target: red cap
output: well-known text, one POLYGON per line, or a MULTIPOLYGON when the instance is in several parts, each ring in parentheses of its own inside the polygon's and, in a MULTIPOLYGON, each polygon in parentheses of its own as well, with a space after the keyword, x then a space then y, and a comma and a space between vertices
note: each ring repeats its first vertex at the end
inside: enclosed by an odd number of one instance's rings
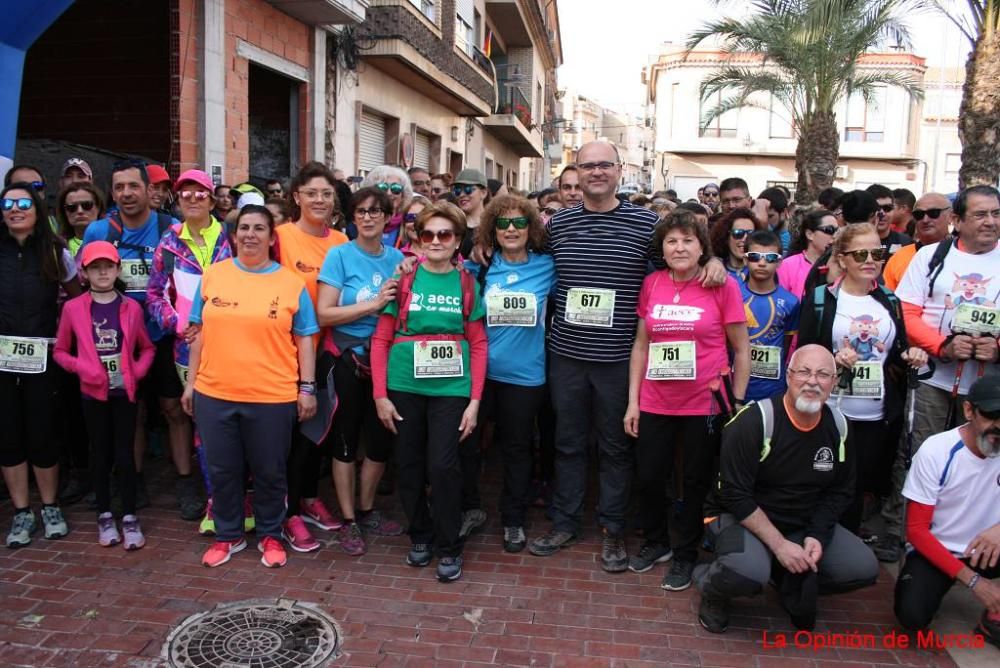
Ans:
POLYGON ((211 178, 203 171, 194 169, 190 169, 181 174, 175 183, 175 191, 179 189, 186 182, 191 182, 202 186, 211 192, 214 192, 214 184, 211 178))
POLYGON ((170 183, 171 179, 167 171, 159 165, 153 164, 148 164, 146 167, 146 172, 150 183, 153 184, 164 182, 170 183))
POLYGON ((97 241, 92 241, 83 247, 82 256, 82 266, 86 267, 95 261, 101 259, 106 259, 116 264, 120 264, 120 257, 116 248, 109 242, 101 240, 97 241))

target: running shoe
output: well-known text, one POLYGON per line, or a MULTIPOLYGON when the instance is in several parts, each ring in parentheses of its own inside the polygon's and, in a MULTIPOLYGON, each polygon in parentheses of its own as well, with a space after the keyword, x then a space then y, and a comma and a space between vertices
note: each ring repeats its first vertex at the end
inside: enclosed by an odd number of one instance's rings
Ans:
POLYGON ((671 567, 662 582, 661 588, 670 591, 681 591, 688 588, 691 584, 692 580, 692 574, 695 563, 679 559, 673 559, 671 563, 671 567))
POLYGON ((245 539, 241 538, 234 541, 217 541, 212 544, 204 554, 202 558, 202 564, 207 567, 213 568, 221 565, 229 561, 232 555, 244 550, 247 546, 245 539))
POLYGON ((524 530, 522 526, 512 526, 503 528, 503 547, 506 552, 511 553, 517 553, 523 551, 526 545, 526 538, 524 530))
POLYGON ((359 511, 357 522, 366 533, 379 536, 397 536, 402 534, 404 530, 402 525, 388 518, 380 510, 374 509, 369 511, 359 511))
POLYGON ((339 530, 339 542, 341 547, 345 553, 351 556, 360 556, 366 553, 367 547, 361 527, 357 522, 349 521, 339 530))
POLYGON ((55 506, 43 506, 41 512, 41 517, 44 529, 45 538, 50 540, 57 539, 64 537, 68 534, 68 527, 64 517, 59 507, 55 506))
POLYGON ((660 544, 647 542, 642 547, 638 553, 630 558, 628 568, 635 573, 643 573, 649 571, 656 564, 665 562, 671 559, 672 555, 671 549, 660 544))
POLYGON ((198 531, 200 535, 204 536, 215 535, 215 527, 214 518, 212 510, 212 499, 209 498, 206 505, 205 515, 201 521, 198 531))
POLYGON ((249 491, 245 494, 244 501, 244 528, 245 532, 255 532, 255 518, 253 508, 253 491, 249 491))
POLYGON ((106 512, 99 515, 97 523, 98 529, 98 539, 100 546, 107 547, 113 546, 121 542, 121 537, 117 528, 115 520, 111 512, 106 512))
POLYGON ((487 513, 480 509, 470 509, 462 513, 462 522, 459 534, 459 538, 466 538, 484 525, 487 519, 487 513))
POLYGON ((456 557, 443 557, 439 560, 437 568, 437 580, 443 583, 452 582, 459 579, 462 574, 463 559, 460 555, 456 557))
POLYGON ((626 545, 623 534, 619 533, 613 533, 604 528, 602 541, 601 560, 602 569, 606 572, 622 572, 627 570, 629 563, 626 545))
MULTIPOLYGON (((190 475, 177 478, 176 485, 176 496, 181 518, 188 521, 195 521, 202 518, 205 504, 200 497, 198 489, 198 482, 194 475, 190 475)), ((140 507, 137 501, 137 508, 140 507)))
POLYGON ((711 633, 723 633, 727 630, 729 623, 729 605, 727 600, 720 597, 716 597, 703 593, 701 599, 698 612, 698 619, 701 626, 711 633))
POLYGON ((14 514, 11 526, 6 539, 6 543, 9 548, 15 548, 27 546, 31 543, 31 537, 37 529, 36 519, 32 512, 29 510, 14 514))
POLYGON ((308 503, 303 500, 300 504, 300 515, 303 521, 316 527, 328 531, 338 531, 343 525, 343 521, 332 514, 326 507, 321 500, 317 498, 308 503))
POLYGON ((570 546, 577 542, 578 538, 575 534, 568 532, 553 529, 547 533, 533 540, 529 546, 529 552, 536 556, 549 556, 559 551, 559 550, 570 546))
POLYGON ((123 544, 124 549, 128 551, 133 551, 141 549, 145 544, 145 539, 140 526, 138 518, 134 515, 125 515, 122 520, 122 532, 124 537, 123 544))
POLYGON ((284 566, 287 562, 287 556, 285 550, 280 541, 266 535, 258 544, 258 550, 262 553, 261 562, 265 567, 272 568, 276 568, 284 566))
POLYGON ((306 553, 318 550, 321 546, 319 542, 313 537, 300 516, 294 516, 287 519, 282 526, 282 535, 292 549, 298 552, 306 553))
POLYGON ((990 643, 999 648, 1000 648, 1000 620, 995 620, 990 618, 988 610, 984 610, 980 618, 978 626, 974 629, 974 633, 978 633, 983 635, 985 641, 990 643))
POLYGON ((426 567, 432 559, 433 555, 430 545, 425 543, 413 543, 410 550, 407 555, 406 560, 407 564, 414 567, 426 567))

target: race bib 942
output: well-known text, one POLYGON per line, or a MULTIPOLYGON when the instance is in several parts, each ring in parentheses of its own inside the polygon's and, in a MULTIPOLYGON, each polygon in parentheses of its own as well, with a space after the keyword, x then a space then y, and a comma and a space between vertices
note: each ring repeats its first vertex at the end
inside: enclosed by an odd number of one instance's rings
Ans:
POLYGON ((958 305, 953 318, 951 328, 953 332, 974 335, 984 335, 997 336, 1000 332, 1000 308, 993 306, 977 305, 967 302, 958 305))

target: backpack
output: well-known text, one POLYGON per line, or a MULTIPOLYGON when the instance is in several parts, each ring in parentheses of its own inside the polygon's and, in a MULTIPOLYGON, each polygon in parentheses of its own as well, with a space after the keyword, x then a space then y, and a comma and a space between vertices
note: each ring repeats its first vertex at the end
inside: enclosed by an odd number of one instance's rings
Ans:
MULTIPOLYGON (((827 292, 828 285, 820 285, 815 287, 813 294, 813 304, 814 316, 817 328, 815 334, 817 340, 821 338, 823 314, 825 302, 825 296, 827 292)), ((889 302, 892 311, 891 315, 902 319, 901 303, 895 293, 880 283, 878 287, 889 302)), ((937 256, 937 250, 934 255, 937 256)), ((931 285, 933 289, 933 280, 931 285)), ((942 256, 947 253, 947 250, 942 256)))
MULTIPOLYGON (((775 420, 773 404, 771 398, 767 398, 755 403, 760 411, 763 425, 764 437, 759 461, 763 462, 770 453, 775 420)), ((838 462, 843 463, 846 458, 846 441, 848 433, 848 425, 846 417, 838 408, 829 407, 834 419, 839 435, 838 462)))
MULTIPOLYGON (((400 276, 396 299, 398 306, 395 329, 396 333, 406 331, 409 310, 412 297, 412 287, 417 273, 416 269, 400 276)), ((474 307, 476 292, 476 284, 475 279, 469 271, 460 266, 457 267, 460 277, 462 297, 462 309, 463 321, 467 321, 474 307)), ((430 335, 437 339, 441 337, 436 335, 430 335)))
POLYGON ((945 258, 951 249, 956 243, 956 238, 950 235, 948 238, 939 242, 929 263, 928 272, 927 276, 929 279, 928 298, 932 297, 935 283, 943 268, 943 263, 945 258))
MULTIPOLYGON (((122 242, 123 228, 119 215, 116 211, 108 217, 109 222, 106 240, 117 248, 123 248, 152 256, 155 252, 156 247, 142 246, 122 242)), ((173 223, 173 219, 168 215, 156 210, 158 238, 161 238, 173 223)), ((172 253, 163 253, 164 269, 168 274, 172 273, 174 266, 174 257, 172 253)))

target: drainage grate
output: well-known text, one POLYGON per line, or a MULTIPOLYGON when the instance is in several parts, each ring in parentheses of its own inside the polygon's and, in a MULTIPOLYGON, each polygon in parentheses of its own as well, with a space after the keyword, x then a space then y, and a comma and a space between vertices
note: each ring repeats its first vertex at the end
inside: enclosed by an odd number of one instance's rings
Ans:
POLYGON ((171 632, 164 647, 163 654, 173 668, 318 668, 339 657, 341 634, 334 620, 313 606, 285 599, 273 600, 258 599, 220 605, 209 611, 192 615, 171 632))

